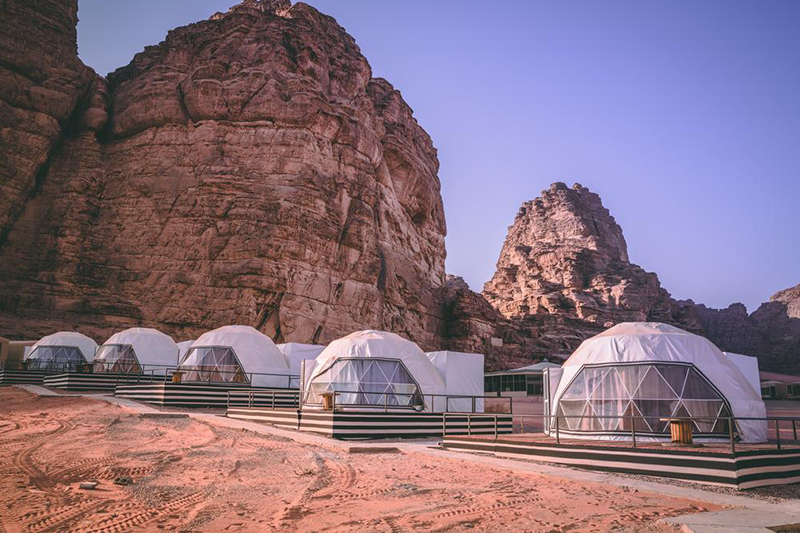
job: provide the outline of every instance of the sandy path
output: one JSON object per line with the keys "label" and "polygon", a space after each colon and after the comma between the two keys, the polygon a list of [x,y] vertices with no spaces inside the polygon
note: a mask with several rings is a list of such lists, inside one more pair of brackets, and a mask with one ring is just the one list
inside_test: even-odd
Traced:
{"label": "sandy path", "polygon": [[[185,531],[452,531],[468,529],[474,531],[514,530],[543,532],[582,531],[678,531],[658,522],[659,518],[714,508],[712,506],[633,490],[569,481],[532,473],[513,473],[454,459],[444,459],[418,454],[350,454],[307,446],[284,439],[217,427],[196,420],[142,418],[105,402],[73,397],[52,398],[35,396],[15,388],[1,388],[0,393],[0,532],[84,531],[103,532],[176,530]],[[97,491],[83,491],[76,488],[81,481],[99,480]],[[125,488],[111,483],[121,475],[131,476],[136,483]]]}

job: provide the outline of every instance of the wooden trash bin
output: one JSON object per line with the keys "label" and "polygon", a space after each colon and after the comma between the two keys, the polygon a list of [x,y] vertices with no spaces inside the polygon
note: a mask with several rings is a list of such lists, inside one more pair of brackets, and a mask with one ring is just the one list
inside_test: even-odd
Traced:
{"label": "wooden trash bin", "polygon": [[327,393],[321,394],[322,398],[322,409],[325,410],[333,410],[333,394]]}
{"label": "wooden trash bin", "polygon": [[693,444],[692,431],[692,421],[684,419],[662,419],[662,421],[667,421],[670,425],[671,439],[674,444],[685,445],[689,445]]}
{"label": "wooden trash bin", "polygon": [[172,383],[176,384],[180,384],[182,381],[182,372],[178,371],[174,371],[172,375]]}
{"label": "wooden trash bin", "polygon": [[91,363],[82,363],[79,368],[79,372],[84,373],[93,373],[93,364]]}

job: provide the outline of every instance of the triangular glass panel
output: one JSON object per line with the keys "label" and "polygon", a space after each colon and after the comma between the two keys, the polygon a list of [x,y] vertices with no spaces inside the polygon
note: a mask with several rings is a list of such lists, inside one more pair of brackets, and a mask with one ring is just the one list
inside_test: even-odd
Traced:
{"label": "triangular glass panel", "polygon": [[719,399],[720,397],[710,384],[693,368],[689,372],[682,396],[684,399]]}
{"label": "triangular glass panel", "polygon": [[650,367],[644,376],[634,396],[638,399],[658,400],[673,399],[678,398],[666,381],[663,378],[656,368]]}
{"label": "triangular glass panel", "polygon": [[677,397],[681,397],[682,392],[686,378],[687,373],[690,369],[690,367],[681,365],[655,365],[654,367],[671,388]]}

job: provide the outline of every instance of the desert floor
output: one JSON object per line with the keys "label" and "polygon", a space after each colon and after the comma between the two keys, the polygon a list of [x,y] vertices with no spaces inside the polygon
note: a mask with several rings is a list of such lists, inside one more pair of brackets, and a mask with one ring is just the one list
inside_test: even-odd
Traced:
{"label": "desert floor", "polygon": [[[488,468],[466,461],[412,453],[346,454],[186,418],[146,418],[106,402],[79,397],[39,397],[14,387],[0,388],[0,532],[79,531],[103,532],[175,530],[184,531],[451,531],[467,529],[473,531],[678,531],[658,521],[663,517],[716,509],[711,505],[630,489],[578,482],[545,475]],[[113,479],[129,475],[135,483],[127,486],[114,485]],[[95,490],[80,490],[79,482],[100,481]]]}

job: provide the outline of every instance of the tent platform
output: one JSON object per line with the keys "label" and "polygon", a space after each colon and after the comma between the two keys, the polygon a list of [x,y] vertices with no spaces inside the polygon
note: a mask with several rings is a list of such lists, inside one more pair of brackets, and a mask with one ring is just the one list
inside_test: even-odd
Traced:
{"label": "tent platform", "polygon": [[800,483],[800,445],[796,443],[785,445],[778,450],[775,443],[763,444],[736,444],[735,452],[731,451],[729,443],[705,443],[702,447],[680,448],[649,442],[637,443],[636,448],[628,441],[588,441],[583,439],[557,440],[542,434],[520,434],[504,436],[498,439],[484,436],[452,436],[448,434],[441,443],[444,448],[489,453],[502,457],[521,458],[598,471],[656,476],[744,489],[770,485]]}
{"label": "tent platform", "polygon": [[[232,407],[227,410],[227,417],[270,424],[278,427],[316,433],[343,440],[356,439],[417,438],[441,437],[443,433],[443,413],[418,413],[409,411],[387,412],[381,410],[347,411],[325,411],[317,409],[275,409]],[[497,430],[499,434],[510,434],[512,430],[512,420],[510,415],[471,415],[469,425],[467,416],[460,417],[456,414],[447,413],[447,433],[466,434],[470,431],[474,434],[495,435],[495,417],[497,417]]]}
{"label": "tent platform", "polygon": [[0,385],[30,384],[41,385],[45,377],[49,375],[47,372],[34,370],[16,370],[0,369]]}
{"label": "tent platform", "polygon": [[[117,385],[114,396],[151,403],[162,406],[206,408],[220,408],[225,409],[228,405],[229,392],[236,392],[231,397],[232,404],[237,405],[271,406],[289,408],[299,406],[299,391],[291,389],[255,388],[249,386],[238,386],[228,383],[174,383],[161,381],[157,383],[134,383]],[[258,391],[251,398],[246,391]]]}
{"label": "tent platform", "polygon": [[163,376],[137,375],[118,373],[69,372],[65,373],[47,375],[43,381],[43,386],[62,390],[79,392],[83,391],[114,392],[116,387],[120,383],[126,383],[134,380],[145,383],[150,383],[157,380],[161,381],[165,380]]}

